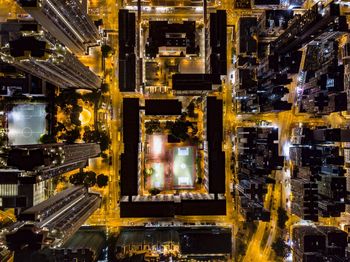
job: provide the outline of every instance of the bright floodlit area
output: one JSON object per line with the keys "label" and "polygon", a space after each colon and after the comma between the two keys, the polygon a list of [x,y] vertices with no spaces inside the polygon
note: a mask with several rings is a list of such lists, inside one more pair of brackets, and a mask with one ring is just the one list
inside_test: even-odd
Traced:
{"label": "bright floodlit area", "polygon": [[8,112],[8,125],[9,133],[8,131],[9,143],[12,145],[35,144],[38,143],[41,135],[45,133],[46,127],[46,122],[45,115],[46,117],[45,108],[46,104],[42,103],[37,103],[35,104],[19,104],[14,106],[11,111]]}
{"label": "bright floodlit area", "polygon": [[144,178],[145,190],[157,189],[161,190],[194,189],[195,185],[196,166],[195,165],[196,150],[195,146],[183,145],[180,143],[167,143],[167,135],[156,134],[151,135],[147,135],[146,146],[145,161]]}
{"label": "bright floodlit area", "polygon": [[192,189],[194,184],[195,166],[195,152],[194,147],[186,146],[188,147],[174,147],[172,150],[173,155],[172,164],[173,182],[174,188],[185,188]]}
{"label": "bright floodlit area", "polygon": [[84,108],[83,107],[83,111],[80,113],[79,117],[79,121],[80,119],[81,123],[83,126],[89,124],[92,119],[92,117],[91,113],[88,109]]}

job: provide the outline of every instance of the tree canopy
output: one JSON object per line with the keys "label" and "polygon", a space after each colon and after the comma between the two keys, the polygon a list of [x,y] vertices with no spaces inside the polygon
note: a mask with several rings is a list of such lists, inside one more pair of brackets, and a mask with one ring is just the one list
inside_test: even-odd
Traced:
{"label": "tree canopy", "polygon": [[99,143],[100,145],[101,151],[104,151],[108,149],[111,141],[110,142],[110,138],[107,132],[106,131],[102,131],[92,130],[89,128],[85,128],[83,138],[84,141],[90,143]]}
{"label": "tree canopy", "polygon": [[149,193],[152,195],[156,195],[160,193],[162,191],[157,188],[153,188],[149,190]]}
{"label": "tree canopy", "polygon": [[113,48],[110,46],[105,44],[101,46],[102,57],[103,56],[105,58],[109,57],[113,52]]}
{"label": "tree canopy", "polygon": [[62,134],[60,137],[60,139],[66,140],[66,143],[71,144],[75,143],[75,141],[81,138],[80,129],[81,128],[77,127],[71,130],[67,130],[66,133]]}
{"label": "tree canopy", "polygon": [[289,251],[289,247],[284,241],[281,237],[277,238],[276,241],[272,244],[272,248],[276,254],[278,256],[283,258],[286,257]]}
{"label": "tree canopy", "polygon": [[73,105],[73,106],[70,116],[71,123],[74,125],[79,126],[81,125],[81,121],[79,120],[80,114],[83,110],[83,108],[81,106],[77,105]]}
{"label": "tree canopy", "polygon": [[81,96],[81,95],[74,90],[72,90],[68,89],[61,92],[60,95],[55,98],[55,103],[61,107],[63,107],[67,105],[67,104],[71,104],[72,105],[77,104],[77,100],[82,97]]}
{"label": "tree canopy", "polygon": [[54,136],[52,135],[46,134],[44,134],[40,136],[39,141],[39,142],[43,144],[56,143],[56,140]]}
{"label": "tree canopy", "polygon": [[287,222],[288,218],[288,216],[286,210],[283,208],[279,207],[277,211],[278,217],[277,224],[279,228],[284,229],[285,227],[285,223]]}
{"label": "tree canopy", "polygon": [[171,134],[176,137],[183,141],[187,140],[189,138],[188,129],[191,125],[191,123],[187,121],[185,121],[177,120],[173,125],[171,129]]}
{"label": "tree canopy", "polygon": [[157,120],[153,120],[145,122],[146,135],[147,134],[151,134],[159,132],[161,132],[160,122]]}
{"label": "tree canopy", "polygon": [[107,83],[103,83],[101,86],[101,92],[103,93],[107,93],[109,90],[110,89],[108,84]]}
{"label": "tree canopy", "polygon": [[83,99],[89,101],[93,103],[97,102],[100,98],[101,97],[101,93],[99,92],[97,92],[93,91],[95,92],[90,92],[86,93],[83,95]]}
{"label": "tree canopy", "polygon": [[195,112],[194,114],[195,106],[194,102],[190,102],[190,103],[187,108],[188,116],[191,117],[195,117]]}
{"label": "tree canopy", "polygon": [[108,176],[104,175],[105,174],[101,174],[97,176],[96,182],[97,186],[101,188],[107,186],[109,179],[108,181]]}
{"label": "tree canopy", "polygon": [[85,172],[79,172],[70,176],[69,181],[74,185],[83,185],[87,187],[91,187],[95,185],[96,183],[96,173],[92,171],[89,171]]}

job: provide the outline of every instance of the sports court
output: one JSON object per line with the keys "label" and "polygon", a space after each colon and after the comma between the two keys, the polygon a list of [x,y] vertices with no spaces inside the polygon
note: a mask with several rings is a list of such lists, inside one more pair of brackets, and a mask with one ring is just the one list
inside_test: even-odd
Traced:
{"label": "sports court", "polygon": [[194,188],[195,162],[195,152],[194,147],[190,146],[185,147],[175,147],[171,150],[173,150],[173,161],[172,165],[173,171],[173,187],[176,189],[185,189]]}
{"label": "sports court", "polygon": [[164,172],[165,168],[163,163],[152,163],[151,166],[153,170],[153,172],[149,179],[150,183],[150,188],[164,189],[165,174]]}
{"label": "sports court", "polygon": [[196,150],[194,146],[181,146],[177,144],[176,145],[167,143],[166,137],[161,134],[147,136],[148,146],[145,157],[146,158],[145,165],[145,189],[148,190],[156,188],[162,190],[190,189],[194,188],[196,168],[195,164]]}
{"label": "sports court", "polygon": [[45,108],[46,104],[42,103],[38,103],[36,104],[19,104],[14,106],[12,110],[8,114],[8,127],[9,131],[8,133],[9,143],[12,145],[35,144],[39,142],[40,136],[45,133],[46,127],[46,121],[45,117],[46,115]]}

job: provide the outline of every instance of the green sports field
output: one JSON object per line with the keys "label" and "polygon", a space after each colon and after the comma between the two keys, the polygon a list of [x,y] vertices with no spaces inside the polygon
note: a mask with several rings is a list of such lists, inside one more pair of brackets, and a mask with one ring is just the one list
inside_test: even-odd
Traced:
{"label": "green sports field", "polygon": [[193,188],[194,184],[195,170],[195,152],[194,147],[187,146],[185,147],[177,147],[173,148],[173,164],[172,168],[173,174],[173,187],[176,189],[182,189]]}
{"label": "green sports field", "polygon": [[164,164],[162,163],[152,163],[152,166],[153,172],[151,176],[150,183],[151,183],[150,188],[154,188],[163,189],[164,187]]}

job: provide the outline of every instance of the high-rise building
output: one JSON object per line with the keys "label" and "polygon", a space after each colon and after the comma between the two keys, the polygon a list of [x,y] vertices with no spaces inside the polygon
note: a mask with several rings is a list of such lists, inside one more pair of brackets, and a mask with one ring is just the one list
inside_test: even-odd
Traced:
{"label": "high-rise building", "polygon": [[293,200],[291,206],[292,213],[302,218],[302,219],[316,221],[318,220],[318,205],[317,186],[316,182],[298,178],[293,178],[291,181],[291,188],[293,196]]}
{"label": "high-rise building", "polygon": [[50,179],[44,181],[29,183],[26,182],[26,177],[22,176],[23,172],[18,170],[12,169],[0,169],[0,208],[15,208],[17,212],[16,213],[20,212],[22,209],[27,208],[40,203],[45,200],[53,194],[51,193],[55,190],[52,187],[52,180]]}
{"label": "high-rise building", "polygon": [[101,201],[101,196],[96,193],[90,193],[84,186],[76,186],[63,191],[43,202],[24,211],[17,222],[9,227],[4,232],[4,236],[9,249],[15,251],[19,251],[27,247],[31,250],[39,250],[45,247],[59,247],[67,241],[79,228],[93,212],[99,208]]}
{"label": "high-rise building", "polygon": [[275,142],[278,140],[278,129],[270,127],[263,128],[261,127],[237,127],[237,143],[238,153],[236,166],[237,177],[239,182],[237,188],[237,194],[239,194],[240,208],[240,212],[244,215],[246,219],[251,221],[258,220],[268,221],[270,218],[270,212],[264,208],[264,202],[268,183],[274,183],[274,180],[270,175],[272,171],[281,169],[283,165],[284,157],[278,155],[278,143]]}
{"label": "high-rise building", "polygon": [[16,208],[18,213],[24,209],[40,203],[52,195],[53,190],[52,185],[52,178],[56,177],[64,173],[77,169],[84,168],[88,163],[89,158],[96,157],[100,152],[99,144],[74,144],[70,145],[58,144],[45,144],[13,146],[9,151],[8,160],[8,166],[12,169],[4,169],[0,170],[0,207],[5,208]]}
{"label": "high-rise building", "polygon": [[324,217],[340,217],[341,213],[345,211],[346,203],[348,203],[347,196],[347,179],[344,175],[344,157],[341,153],[341,149],[333,142],[347,142],[350,138],[350,132],[346,129],[326,129],[322,128],[318,129],[298,128],[294,128],[293,131],[292,147],[290,147],[290,157],[293,163],[293,175],[291,181],[291,188],[293,197],[292,202],[292,213],[304,219],[317,221],[319,216]]}
{"label": "high-rise building", "polygon": [[97,157],[100,152],[100,145],[93,143],[85,143],[83,144],[41,144],[27,145],[13,146],[9,152],[8,159],[8,166],[16,168],[23,171],[22,178],[28,183],[33,183],[42,181],[75,169],[82,168],[86,166],[89,158]]}
{"label": "high-rise building", "polygon": [[84,10],[84,8],[79,0],[62,0],[64,1],[56,0],[18,0],[17,3],[37,21],[58,40],[73,52],[77,54],[86,53],[89,46],[93,46],[97,44],[100,39],[100,36],[97,28],[87,14],[87,10]]}
{"label": "high-rise building", "polygon": [[20,70],[28,73],[45,80],[59,87],[64,88],[98,89],[101,84],[101,79],[87,67],[80,62],[69,50],[59,43],[49,34],[43,31],[37,23],[33,22],[26,22],[11,21],[0,24],[0,57],[3,62],[8,63]]}
{"label": "high-rise building", "polygon": [[348,242],[347,237],[347,233],[335,227],[327,226],[297,226],[293,228],[292,238],[293,240],[293,262],[312,261],[348,261],[345,256],[345,250],[347,246]]}

